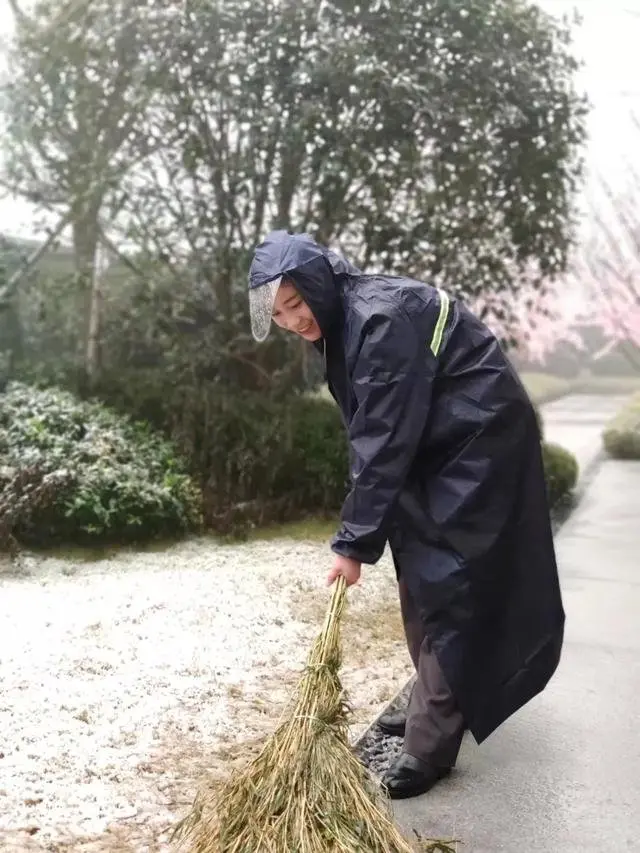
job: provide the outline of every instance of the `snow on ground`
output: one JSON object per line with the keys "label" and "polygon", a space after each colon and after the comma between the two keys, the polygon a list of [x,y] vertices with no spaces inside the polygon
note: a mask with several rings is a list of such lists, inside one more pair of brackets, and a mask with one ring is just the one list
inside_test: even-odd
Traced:
{"label": "snow on ground", "polygon": [[[125,552],[99,560],[27,557],[20,573],[0,573],[0,848],[4,851],[63,851],[139,853],[170,850],[167,831],[188,808],[197,789],[206,779],[219,778],[252,755],[262,739],[273,730],[321,624],[330,593],[323,584],[331,555],[326,545],[286,540],[223,546],[203,537],[161,551]],[[364,726],[406,681],[411,667],[402,636],[394,570],[387,556],[375,567],[364,567],[362,585],[351,590],[344,629],[345,663],[342,679],[354,706],[354,734]]]}

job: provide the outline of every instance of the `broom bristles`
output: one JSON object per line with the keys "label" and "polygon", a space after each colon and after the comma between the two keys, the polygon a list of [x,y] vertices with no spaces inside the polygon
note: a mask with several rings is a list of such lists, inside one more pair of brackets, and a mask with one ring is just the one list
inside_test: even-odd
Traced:
{"label": "broom bristles", "polygon": [[[321,632],[314,643],[288,713],[253,761],[215,793],[209,790],[199,792],[189,814],[175,827],[173,839],[188,843],[191,853],[412,853],[413,848],[395,826],[377,786],[351,749],[348,738],[349,710],[339,676],[341,662],[340,623],[346,600],[346,582],[340,577],[335,585]],[[447,845],[437,848],[454,853]]]}

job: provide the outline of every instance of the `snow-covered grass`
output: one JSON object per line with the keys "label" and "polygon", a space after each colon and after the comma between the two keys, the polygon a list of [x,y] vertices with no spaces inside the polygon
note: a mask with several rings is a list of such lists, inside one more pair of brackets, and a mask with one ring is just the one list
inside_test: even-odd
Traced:
{"label": "snow-covered grass", "polygon": [[[326,543],[280,539],[222,546],[204,537],[158,551],[126,551],[93,561],[72,557],[26,557],[19,571],[0,572],[0,848],[4,851],[169,851],[167,830],[188,807],[198,786],[206,779],[222,777],[235,764],[245,762],[276,723],[319,628],[330,593],[323,584],[330,557]],[[411,674],[402,633],[394,572],[387,555],[377,567],[365,567],[362,585],[351,590],[345,628],[344,682],[354,707],[354,736],[381,708]]]}

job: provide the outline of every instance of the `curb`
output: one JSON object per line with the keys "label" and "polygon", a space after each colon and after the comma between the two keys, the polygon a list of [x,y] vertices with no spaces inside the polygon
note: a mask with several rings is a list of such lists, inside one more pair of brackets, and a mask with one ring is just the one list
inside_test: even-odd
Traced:
{"label": "curb", "polygon": [[408,681],[400,688],[383,708],[373,719],[361,733],[352,742],[352,748],[356,749],[363,744],[372,732],[377,726],[378,722],[382,716],[397,708],[400,708],[403,703],[401,702],[403,695],[415,681],[415,675],[410,677]]}
{"label": "curb", "polygon": [[593,481],[597,472],[603,463],[610,458],[607,452],[601,443],[600,448],[587,465],[579,477],[577,485],[574,494],[576,498],[576,506],[585,495],[586,491]]}
{"label": "curb", "polygon": [[[570,503],[555,521],[554,540],[578,508],[602,463],[609,457],[600,444],[600,448],[580,475]],[[396,693],[392,698],[358,736],[352,742],[352,747],[355,751],[362,745],[373,732],[382,716],[400,707],[403,695],[415,681],[415,676],[412,676]]]}

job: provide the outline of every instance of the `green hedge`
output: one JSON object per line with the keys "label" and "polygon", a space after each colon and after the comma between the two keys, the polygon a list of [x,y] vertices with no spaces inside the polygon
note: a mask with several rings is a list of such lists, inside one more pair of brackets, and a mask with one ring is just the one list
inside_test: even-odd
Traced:
{"label": "green hedge", "polygon": [[276,402],[252,394],[233,398],[209,407],[206,427],[201,428],[202,435],[183,434],[185,451],[192,448],[191,469],[201,474],[206,524],[214,530],[239,534],[248,530],[250,526],[272,521],[285,521],[311,514],[333,513],[339,508],[347,492],[348,459],[345,432],[337,408],[325,401],[295,396],[287,402]]}
{"label": "green hedge", "polygon": [[552,509],[571,495],[576,487],[579,473],[579,466],[573,454],[557,444],[546,442],[542,445],[545,476],[549,503]]}
{"label": "green hedge", "polygon": [[197,528],[200,522],[201,496],[171,444],[143,424],[133,422],[95,402],[81,402],[69,393],[55,389],[41,390],[13,382],[0,397],[0,523],[5,541],[9,535],[34,544],[50,544],[57,541],[80,543],[87,541],[120,542],[172,536]]}
{"label": "green hedge", "polygon": [[[205,396],[198,402],[185,399],[180,407],[176,390],[169,395],[174,419],[163,424],[173,440],[167,441],[149,428],[94,402],[81,402],[68,393],[13,384],[0,397],[0,539],[12,530],[20,540],[36,543],[102,541],[123,542],[177,534],[198,528],[202,516],[206,526],[220,533],[242,536],[255,525],[337,513],[347,492],[348,458],[345,431],[337,407],[323,398],[294,396],[278,402],[259,395]],[[569,453],[553,445],[544,444],[545,473],[552,507],[575,487],[578,466]]]}
{"label": "green hedge", "polygon": [[603,441],[606,451],[615,459],[640,460],[640,394],[636,394],[629,399],[626,404],[618,413],[603,433]]}
{"label": "green hedge", "polygon": [[[208,410],[208,426],[197,442],[201,454],[192,460],[194,468],[208,473],[202,484],[205,500],[205,516],[207,524],[218,531],[242,534],[253,525],[273,521],[289,521],[313,514],[335,514],[339,509],[347,490],[348,459],[345,432],[337,407],[331,402],[320,397],[296,397],[285,403],[276,403],[249,395]],[[571,493],[577,484],[578,468],[575,458],[560,446],[543,443],[544,464],[550,505],[554,507]],[[187,444],[194,446],[194,436],[190,433]],[[538,414],[541,431],[543,421]]]}

